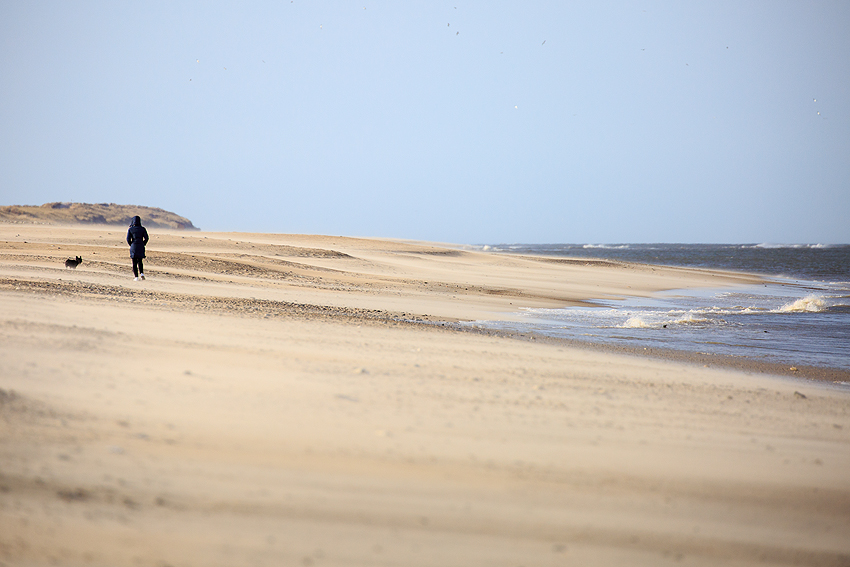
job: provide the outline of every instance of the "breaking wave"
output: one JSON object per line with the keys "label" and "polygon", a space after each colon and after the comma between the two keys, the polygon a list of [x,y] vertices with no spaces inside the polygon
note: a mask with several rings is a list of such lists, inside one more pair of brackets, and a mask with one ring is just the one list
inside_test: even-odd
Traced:
{"label": "breaking wave", "polygon": [[[699,326],[711,322],[711,320],[694,312],[689,312],[685,313],[681,312],[667,312],[667,317],[663,317],[664,314],[650,313],[646,313],[629,317],[626,321],[616,326],[618,328],[625,328],[636,329],[640,328],[649,329],[667,328],[668,325],[675,326],[681,326],[694,325]],[[657,315],[662,315],[661,319]]]}
{"label": "breaking wave", "polygon": [[788,313],[797,312],[824,312],[828,307],[822,296],[816,295],[810,295],[805,297],[784,305],[778,309],[778,312],[784,312]]}
{"label": "breaking wave", "polygon": [[680,325],[695,324],[701,324],[709,322],[708,318],[695,315],[696,312],[691,312],[680,318],[671,322]]}
{"label": "breaking wave", "polygon": [[741,246],[741,248],[750,248],[773,249],[818,249],[831,248],[833,245],[819,243],[813,244],[784,244],[763,243],[750,246],[748,245]]}
{"label": "breaking wave", "polygon": [[638,317],[632,317],[617,327],[624,328],[652,328],[652,325],[646,323],[642,318]]}

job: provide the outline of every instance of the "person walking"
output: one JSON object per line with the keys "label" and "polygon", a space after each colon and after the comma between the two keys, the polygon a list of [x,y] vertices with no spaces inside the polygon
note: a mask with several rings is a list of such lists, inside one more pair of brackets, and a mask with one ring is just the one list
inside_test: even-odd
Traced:
{"label": "person walking", "polygon": [[145,280],[143,265],[143,260],[145,257],[145,246],[150,239],[146,230],[141,224],[141,220],[139,216],[135,216],[132,221],[129,227],[126,240],[130,248],[130,255],[133,265],[134,281]]}

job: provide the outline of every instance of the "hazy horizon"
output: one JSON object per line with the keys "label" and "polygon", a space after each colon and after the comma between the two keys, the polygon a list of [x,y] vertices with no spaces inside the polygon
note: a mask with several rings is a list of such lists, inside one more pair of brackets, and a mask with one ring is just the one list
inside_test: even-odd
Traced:
{"label": "hazy horizon", "polygon": [[308,3],[187,2],[134,4],[29,2],[0,4],[0,69],[5,79],[0,94],[0,204],[19,205],[64,201],[155,206],[186,217],[204,230],[335,234],[467,243],[724,243],[833,244],[850,242],[850,57],[850,5],[843,3],[715,3],[695,6],[672,2],[550,3]]}

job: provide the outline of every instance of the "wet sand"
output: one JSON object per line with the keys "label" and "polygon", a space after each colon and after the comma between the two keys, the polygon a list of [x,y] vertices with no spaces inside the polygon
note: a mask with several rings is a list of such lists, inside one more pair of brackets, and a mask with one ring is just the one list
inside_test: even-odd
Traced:
{"label": "wet sand", "polygon": [[[560,261],[476,252],[438,244],[320,236],[151,231],[145,282],[132,281],[123,229],[0,225],[0,564],[11,565],[624,565],[849,565],[850,546],[850,394],[826,384],[722,365],[605,351],[552,341],[454,329],[453,321],[512,317],[518,307],[579,305],[591,298],[649,294],[659,290],[752,282],[748,276],[703,270],[665,269],[610,262]],[[80,255],[84,261],[76,270],[64,269],[64,258]]]}
{"label": "wet sand", "polygon": [[850,387],[850,372],[844,369],[797,364],[793,367],[786,364],[730,355],[712,353],[685,351],[655,347],[646,348],[552,337],[538,333],[507,331],[457,325],[458,332],[472,332],[507,337],[523,341],[535,341],[608,353],[647,357],[696,365],[737,370],[752,374],[765,374],[798,380],[801,385],[813,381],[842,388]]}

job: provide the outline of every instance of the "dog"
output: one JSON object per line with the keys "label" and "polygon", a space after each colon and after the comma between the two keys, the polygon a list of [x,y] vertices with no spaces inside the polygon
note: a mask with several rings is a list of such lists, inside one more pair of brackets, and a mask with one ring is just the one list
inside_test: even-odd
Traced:
{"label": "dog", "polygon": [[82,258],[78,256],[77,255],[76,259],[66,259],[65,263],[65,267],[67,268],[76,269],[77,266],[82,263]]}

